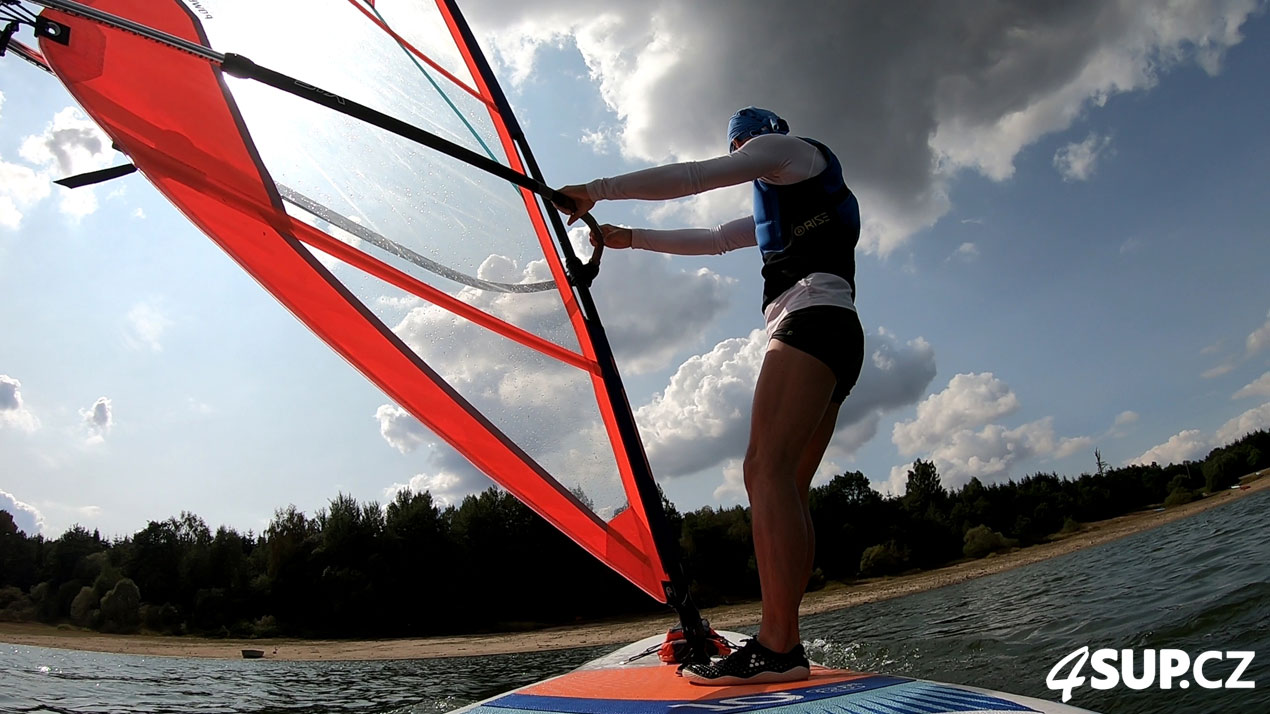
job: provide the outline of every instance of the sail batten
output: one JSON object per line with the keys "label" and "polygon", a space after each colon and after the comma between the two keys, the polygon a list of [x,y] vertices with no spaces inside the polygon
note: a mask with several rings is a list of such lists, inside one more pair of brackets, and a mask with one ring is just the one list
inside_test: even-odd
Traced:
{"label": "sail batten", "polygon": [[299,240],[404,290],[415,296],[441,307],[492,331],[567,364],[592,373],[599,373],[595,362],[486,313],[363,253],[335,238],[300,221],[292,219],[288,228]]}

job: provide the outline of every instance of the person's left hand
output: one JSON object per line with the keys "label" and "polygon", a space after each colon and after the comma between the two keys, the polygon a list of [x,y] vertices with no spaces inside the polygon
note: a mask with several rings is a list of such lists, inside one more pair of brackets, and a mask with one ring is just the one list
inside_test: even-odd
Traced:
{"label": "person's left hand", "polygon": [[560,212],[569,216],[567,225],[571,225],[575,222],[584,214],[588,213],[594,206],[596,202],[590,198],[584,185],[570,185],[557,189],[559,193],[563,194],[573,201],[573,207],[562,206],[558,203],[554,204]]}
{"label": "person's left hand", "polygon": [[[604,224],[600,226],[602,233],[603,246],[610,248],[622,249],[631,247],[633,235],[632,229],[610,224]],[[590,240],[592,246],[597,246],[598,242],[593,231]]]}

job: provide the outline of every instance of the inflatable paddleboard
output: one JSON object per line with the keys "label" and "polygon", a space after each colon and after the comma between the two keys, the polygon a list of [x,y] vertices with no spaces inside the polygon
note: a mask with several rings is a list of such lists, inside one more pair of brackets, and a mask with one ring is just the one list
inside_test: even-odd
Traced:
{"label": "inflatable paddleboard", "polygon": [[[773,712],[784,714],[994,714],[1006,712],[1034,712],[1042,714],[1092,714],[1087,710],[1013,694],[897,676],[832,669],[813,665],[809,680],[782,684],[711,687],[695,685],[676,674],[677,666],[662,663],[655,654],[629,662],[633,657],[661,644],[665,635],[657,635],[627,646],[564,675],[532,684],[459,710],[453,714],[669,714]],[[748,636],[730,632],[719,633],[734,643]]]}

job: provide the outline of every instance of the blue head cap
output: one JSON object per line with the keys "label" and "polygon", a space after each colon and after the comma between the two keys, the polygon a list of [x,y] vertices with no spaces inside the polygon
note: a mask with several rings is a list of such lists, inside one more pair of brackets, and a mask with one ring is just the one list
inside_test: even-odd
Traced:
{"label": "blue head cap", "polygon": [[773,133],[788,134],[789,130],[788,124],[776,114],[771,111],[751,106],[738,111],[730,118],[728,130],[729,153],[733,150],[732,143],[738,139],[747,139],[759,135]]}

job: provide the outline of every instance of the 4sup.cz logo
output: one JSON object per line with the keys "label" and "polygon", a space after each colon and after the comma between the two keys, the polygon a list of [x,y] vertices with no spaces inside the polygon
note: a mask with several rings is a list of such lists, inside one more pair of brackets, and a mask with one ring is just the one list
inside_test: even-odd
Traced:
{"label": "4sup.cz logo", "polygon": [[[1145,690],[1157,684],[1162,689],[1189,688],[1192,682],[1205,689],[1253,689],[1256,682],[1241,679],[1256,655],[1250,651],[1207,651],[1192,659],[1188,653],[1177,649],[1143,649],[1140,654],[1131,649],[1099,649],[1091,653],[1089,647],[1085,646],[1067,655],[1052,668],[1045,681],[1049,689],[1062,692],[1062,702],[1069,702],[1073,690],[1086,684],[1087,678],[1081,673],[1088,662],[1095,675],[1088,678],[1088,684],[1095,689],[1108,690],[1122,685],[1135,690]],[[1234,669],[1226,678],[1211,676],[1223,660],[1236,662]]]}

